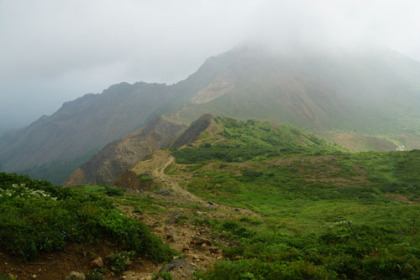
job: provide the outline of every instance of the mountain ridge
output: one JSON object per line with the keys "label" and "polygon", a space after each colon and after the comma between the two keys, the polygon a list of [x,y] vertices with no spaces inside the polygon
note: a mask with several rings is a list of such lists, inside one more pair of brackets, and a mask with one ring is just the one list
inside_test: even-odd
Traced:
{"label": "mountain ridge", "polygon": [[[111,86],[101,94],[88,94],[71,102],[67,102],[53,115],[41,118],[27,127],[7,134],[0,139],[0,163],[4,171],[26,173],[36,178],[43,178],[59,183],[106,145],[148,124],[156,116],[162,115],[164,119],[186,126],[203,114],[220,115],[240,119],[274,119],[328,136],[338,131],[345,133],[352,132],[363,135],[383,138],[388,144],[379,146],[389,150],[392,145],[405,145],[407,149],[420,148],[420,93],[420,84],[416,81],[420,73],[420,63],[389,50],[384,50],[379,53],[370,52],[318,54],[314,51],[310,52],[280,54],[254,48],[244,47],[234,49],[223,54],[207,59],[197,71],[184,80],[172,85],[139,83],[131,84],[123,83]],[[370,143],[361,149],[369,149]]]}
{"label": "mountain ridge", "polygon": [[135,163],[146,158],[155,150],[169,147],[177,137],[185,130],[185,126],[170,123],[157,116],[152,122],[142,129],[133,132],[107,145],[100,151],[89,159],[86,163],[70,174],[69,178],[66,179],[63,184],[65,186],[80,185],[84,184],[99,185],[103,184],[112,185],[118,176]]}

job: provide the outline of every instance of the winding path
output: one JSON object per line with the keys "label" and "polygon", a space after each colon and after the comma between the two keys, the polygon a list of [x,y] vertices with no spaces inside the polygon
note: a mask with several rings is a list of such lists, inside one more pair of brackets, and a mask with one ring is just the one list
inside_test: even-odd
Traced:
{"label": "winding path", "polygon": [[[151,158],[137,163],[132,169],[136,174],[140,174],[148,171],[153,177],[155,181],[159,183],[163,186],[174,191],[177,196],[177,198],[184,202],[189,202],[201,204],[202,206],[209,205],[208,202],[193,194],[181,187],[179,185],[175,178],[171,176],[164,173],[164,170],[171,164],[175,161],[174,157],[170,155],[170,153],[162,150],[158,150],[153,153]],[[259,215],[249,210],[215,203],[212,203],[213,206],[219,209],[228,211],[232,212],[233,211],[241,215],[249,215],[254,216]]]}

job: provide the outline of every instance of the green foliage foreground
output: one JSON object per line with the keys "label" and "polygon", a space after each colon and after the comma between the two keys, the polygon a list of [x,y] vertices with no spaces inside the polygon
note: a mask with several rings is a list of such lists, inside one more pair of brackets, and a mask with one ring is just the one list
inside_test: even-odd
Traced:
{"label": "green foliage foreground", "polygon": [[[67,188],[52,186],[49,182],[29,179],[29,177],[12,174],[0,173],[0,247],[24,261],[33,259],[43,252],[50,252],[62,250],[68,243],[97,243],[106,241],[118,246],[119,250],[129,250],[145,256],[156,262],[166,261],[172,259],[174,252],[157,237],[153,235],[147,226],[137,220],[124,215],[114,207],[110,199],[105,196],[98,196],[91,193],[86,193]],[[109,188],[104,192],[112,195],[119,193]]]}
{"label": "green foliage foreground", "polygon": [[231,239],[235,245],[223,250],[228,259],[218,263],[197,275],[197,279],[350,279],[420,279],[420,224],[418,216],[420,212],[420,151],[381,153],[346,153],[315,138],[284,126],[281,130],[272,129],[266,123],[242,122],[222,120],[224,129],[218,134],[224,137],[222,141],[216,141],[205,135],[201,135],[203,145],[175,150],[173,154],[178,164],[183,164],[179,169],[170,171],[175,174],[189,171],[191,179],[184,185],[195,195],[223,204],[250,209],[258,213],[259,217],[248,217],[233,221],[222,222],[217,220],[206,221],[212,228],[214,232]]}
{"label": "green foliage foreground", "polygon": [[[225,248],[225,254],[230,260],[223,261],[216,264],[208,270],[198,275],[197,279],[339,279],[419,279],[420,273],[420,248],[414,244],[419,240],[413,240],[413,232],[401,232],[399,227],[382,227],[378,225],[353,225],[345,221],[336,223],[321,231],[299,234],[287,234],[265,228],[261,225],[252,231],[245,225],[237,225],[235,229],[246,229],[247,235],[231,231],[228,235],[238,241],[238,245],[231,248]],[[227,227],[214,225],[215,230]],[[405,230],[410,230],[408,226]]]}
{"label": "green foliage foreground", "polygon": [[[269,164],[269,170],[264,162],[247,162],[243,166],[254,165],[253,169],[242,169],[242,165],[211,163],[191,168],[196,174],[188,185],[190,192],[220,203],[251,209],[260,213],[261,217],[246,217],[238,220],[221,223],[216,220],[211,222],[213,230],[235,241],[237,245],[224,250],[227,260],[216,264],[208,270],[198,275],[196,279],[379,279],[420,279],[420,224],[418,215],[420,211],[419,197],[420,191],[420,151],[409,152],[344,154],[332,157],[295,157],[279,165]],[[405,198],[408,202],[400,202],[393,199],[394,195]]]}

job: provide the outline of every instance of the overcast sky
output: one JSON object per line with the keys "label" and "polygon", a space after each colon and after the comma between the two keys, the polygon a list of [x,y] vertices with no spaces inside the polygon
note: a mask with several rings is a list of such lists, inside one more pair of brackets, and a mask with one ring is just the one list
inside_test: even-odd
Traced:
{"label": "overcast sky", "polygon": [[0,134],[5,127],[26,125],[43,115],[50,115],[59,108],[63,102],[74,99],[87,93],[98,93],[112,84],[124,81],[132,83],[137,81],[174,83],[185,78],[199,67],[207,57],[221,53],[241,44],[258,41],[278,49],[294,41],[309,45],[354,47],[362,45],[384,45],[420,60],[420,0],[275,0],[271,1],[257,0],[155,0],[151,1],[135,0],[0,0]]}

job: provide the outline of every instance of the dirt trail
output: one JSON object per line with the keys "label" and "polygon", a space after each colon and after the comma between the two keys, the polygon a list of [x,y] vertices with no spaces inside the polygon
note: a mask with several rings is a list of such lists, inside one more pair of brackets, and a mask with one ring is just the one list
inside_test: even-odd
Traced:
{"label": "dirt trail", "polygon": [[173,163],[175,159],[168,153],[163,151],[159,151],[155,154],[162,154],[162,160],[167,160],[164,164],[159,167],[152,170],[152,175],[154,179],[160,181],[164,185],[171,189],[177,194],[183,198],[192,202],[204,204],[206,203],[205,201],[184,189],[179,186],[178,182],[173,179],[168,175],[165,174],[164,171],[169,165]]}
{"label": "dirt trail", "polygon": [[173,200],[174,203],[183,204],[187,203],[198,204],[201,206],[213,208],[228,212],[233,212],[240,215],[245,215],[258,216],[258,214],[247,209],[233,207],[206,201],[198,197],[181,187],[174,177],[166,174],[164,172],[167,167],[175,161],[174,157],[167,151],[159,150],[153,153],[150,159],[145,160],[137,163],[132,169],[136,174],[148,173],[152,175],[154,182],[163,187],[173,191],[177,197],[177,201]]}
{"label": "dirt trail", "polygon": [[[177,180],[182,180],[182,178],[165,174],[164,170],[176,160],[168,152],[159,150],[153,153],[152,157],[138,163],[131,169],[137,174],[146,174],[153,177],[153,182],[163,189],[158,190],[144,191],[142,195],[146,195],[151,196],[155,199],[164,202],[167,206],[161,206],[165,211],[149,214],[145,214],[138,217],[130,207],[121,210],[132,216],[140,219],[149,226],[155,234],[159,236],[172,248],[181,253],[184,259],[197,269],[205,269],[210,265],[224,258],[222,250],[214,245],[217,244],[228,247],[234,246],[234,242],[225,238],[219,236],[212,232],[211,228],[204,224],[203,225],[193,222],[194,219],[232,219],[245,216],[257,216],[257,214],[248,210],[219,204],[201,199],[180,186]],[[174,275],[174,279],[190,279],[190,277]],[[136,275],[140,272],[134,271],[127,272]],[[169,193],[164,191],[169,189]],[[142,279],[133,277],[132,279]],[[186,218],[188,221],[181,220]]]}

